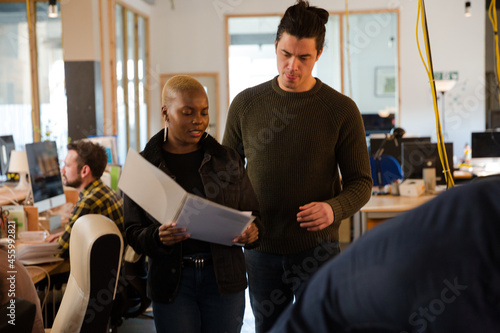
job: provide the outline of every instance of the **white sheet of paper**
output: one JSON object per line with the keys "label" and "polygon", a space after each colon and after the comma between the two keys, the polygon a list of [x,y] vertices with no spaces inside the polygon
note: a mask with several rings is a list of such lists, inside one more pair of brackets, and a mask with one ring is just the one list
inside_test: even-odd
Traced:
{"label": "white sheet of paper", "polygon": [[[209,201],[199,197],[189,194],[187,199],[179,215],[177,222],[177,227],[184,227],[191,236],[191,238],[229,246],[235,245],[232,240],[241,235],[255,218],[247,213],[238,211]],[[236,244],[241,246],[243,244]]]}
{"label": "white sheet of paper", "polygon": [[63,260],[63,258],[55,257],[55,255],[62,252],[59,248],[59,244],[56,242],[50,243],[21,243],[17,245],[16,250],[16,259],[24,265],[30,265],[46,263],[54,262]]}
{"label": "white sheet of paper", "polygon": [[135,202],[158,221],[161,223],[169,223],[173,221],[185,198],[186,194],[182,187],[162,171],[150,163],[134,150],[130,148],[117,186]]}
{"label": "white sheet of paper", "polygon": [[118,185],[121,190],[152,216],[161,223],[169,223],[176,220],[178,227],[185,227],[192,238],[229,246],[233,245],[232,240],[241,235],[255,218],[250,212],[243,212],[215,203],[203,198],[188,193],[170,177],[142,157],[134,149],[129,149],[127,157]]}

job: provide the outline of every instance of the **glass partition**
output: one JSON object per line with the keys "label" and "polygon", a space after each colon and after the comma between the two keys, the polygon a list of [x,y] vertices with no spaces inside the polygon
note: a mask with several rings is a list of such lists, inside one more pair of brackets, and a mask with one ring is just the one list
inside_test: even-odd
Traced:
{"label": "glass partition", "polygon": [[352,97],[356,102],[362,114],[377,114],[381,115],[398,113],[398,70],[398,54],[397,13],[392,11],[386,13],[362,13],[349,15],[349,35],[347,35],[346,23],[344,19],[344,39],[349,43],[349,47],[344,47],[345,56],[350,55],[350,72],[348,67],[349,62],[344,60],[344,93]]}
{"label": "glass partition", "polygon": [[326,27],[325,42],[323,52],[316,64],[312,74],[322,80],[322,81],[338,91],[344,92],[342,80],[342,67],[341,65],[343,60],[340,46],[342,41],[341,36],[341,16],[336,14],[331,14],[327,23]]}
{"label": "glass partition", "polygon": [[276,59],[274,43],[276,31],[278,25],[281,18],[280,16],[262,16],[260,17],[230,17],[228,21],[229,33],[230,39],[228,49],[229,58],[228,56],[229,91],[230,101],[240,92],[246,88],[256,85],[271,79],[278,74],[276,63]]}

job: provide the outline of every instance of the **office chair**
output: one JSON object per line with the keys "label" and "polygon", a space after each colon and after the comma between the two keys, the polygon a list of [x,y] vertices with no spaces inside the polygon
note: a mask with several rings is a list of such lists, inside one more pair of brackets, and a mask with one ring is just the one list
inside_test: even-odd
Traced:
{"label": "office chair", "polygon": [[394,141],[396,146],[399,146],[399,142],[400,142],[405,133],[404,129],[398,127],[391,130],[390,135],[386,135],[383,141],[373,156],[370,156],[371,175],[373,180],[373,186],[378,186],[379,191],[371,193],[377,195],[389,194],[389,192],[384,191],[383,187],[388,184],[391,184],[394,179],[403,179],[403,173],[400,164],[397,159],[389,155],[383,155],[385,144],[390,141]]}
{"label": "office chair", "polygon": [[374,156],[370,156],[370,162],[371,174],[373,181],[373,185],[379,187],[379,189],[388,184],[391,184],[393,180],[399,179],[403,179],[403,174],[401,166],[397,160],[393,157],[389,155],[380,155],[378,158]]}
{"label": "office chair", "polygon": [[123,324],[123,319],[138,317],[142,315],[149,307],[151,302],[147,295],[147,279],[148,273],[146,259],[145,255],[137,254],[130,245],[127,245],[123,259],[123,266],[118,288],[110,319],[110,332],[114,333],[118,332],[118,327]]}
{"label": "office chair", "polygon": [[123,248],[123,240],[117,225],[104,215],[89,214],[81,217],[74,223],[71,235],[69,252],[71,265],[70,274],[65,292],[51,330],[46,332],[56,333],[63,332],[100,332],[105,333],[107,330],[110,313],[114,298],[119,275]]}

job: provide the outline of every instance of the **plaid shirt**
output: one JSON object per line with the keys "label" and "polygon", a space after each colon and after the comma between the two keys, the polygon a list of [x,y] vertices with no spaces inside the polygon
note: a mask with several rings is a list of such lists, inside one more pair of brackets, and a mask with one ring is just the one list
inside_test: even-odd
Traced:
{"label": "plaid shirt", "polygon": [[116,223],[123,236],[123,200],[117,193],[98,179],[90,184],[79,194],[80,198],[73,209],[72,216],[68,223],[66,224],[64,233],[59,237],[58,242],[64,251],[59,256],[67,257],[72,226],[79,217],[88,214],[100,214],[106,216]]}

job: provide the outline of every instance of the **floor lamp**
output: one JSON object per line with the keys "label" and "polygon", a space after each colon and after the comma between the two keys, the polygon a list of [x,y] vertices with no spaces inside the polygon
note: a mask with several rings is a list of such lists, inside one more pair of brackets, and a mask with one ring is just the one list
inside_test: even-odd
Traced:
{"label": "floor lamp", "polygon": [[441,124],[443,136],[443,139],[446,140],[447,138],[445,127],[445,93],[450,90],[455,86],[456,82],[456,80],[435,80],[435,82],[436,90],[441,93],[442,97],[442,107]]}

